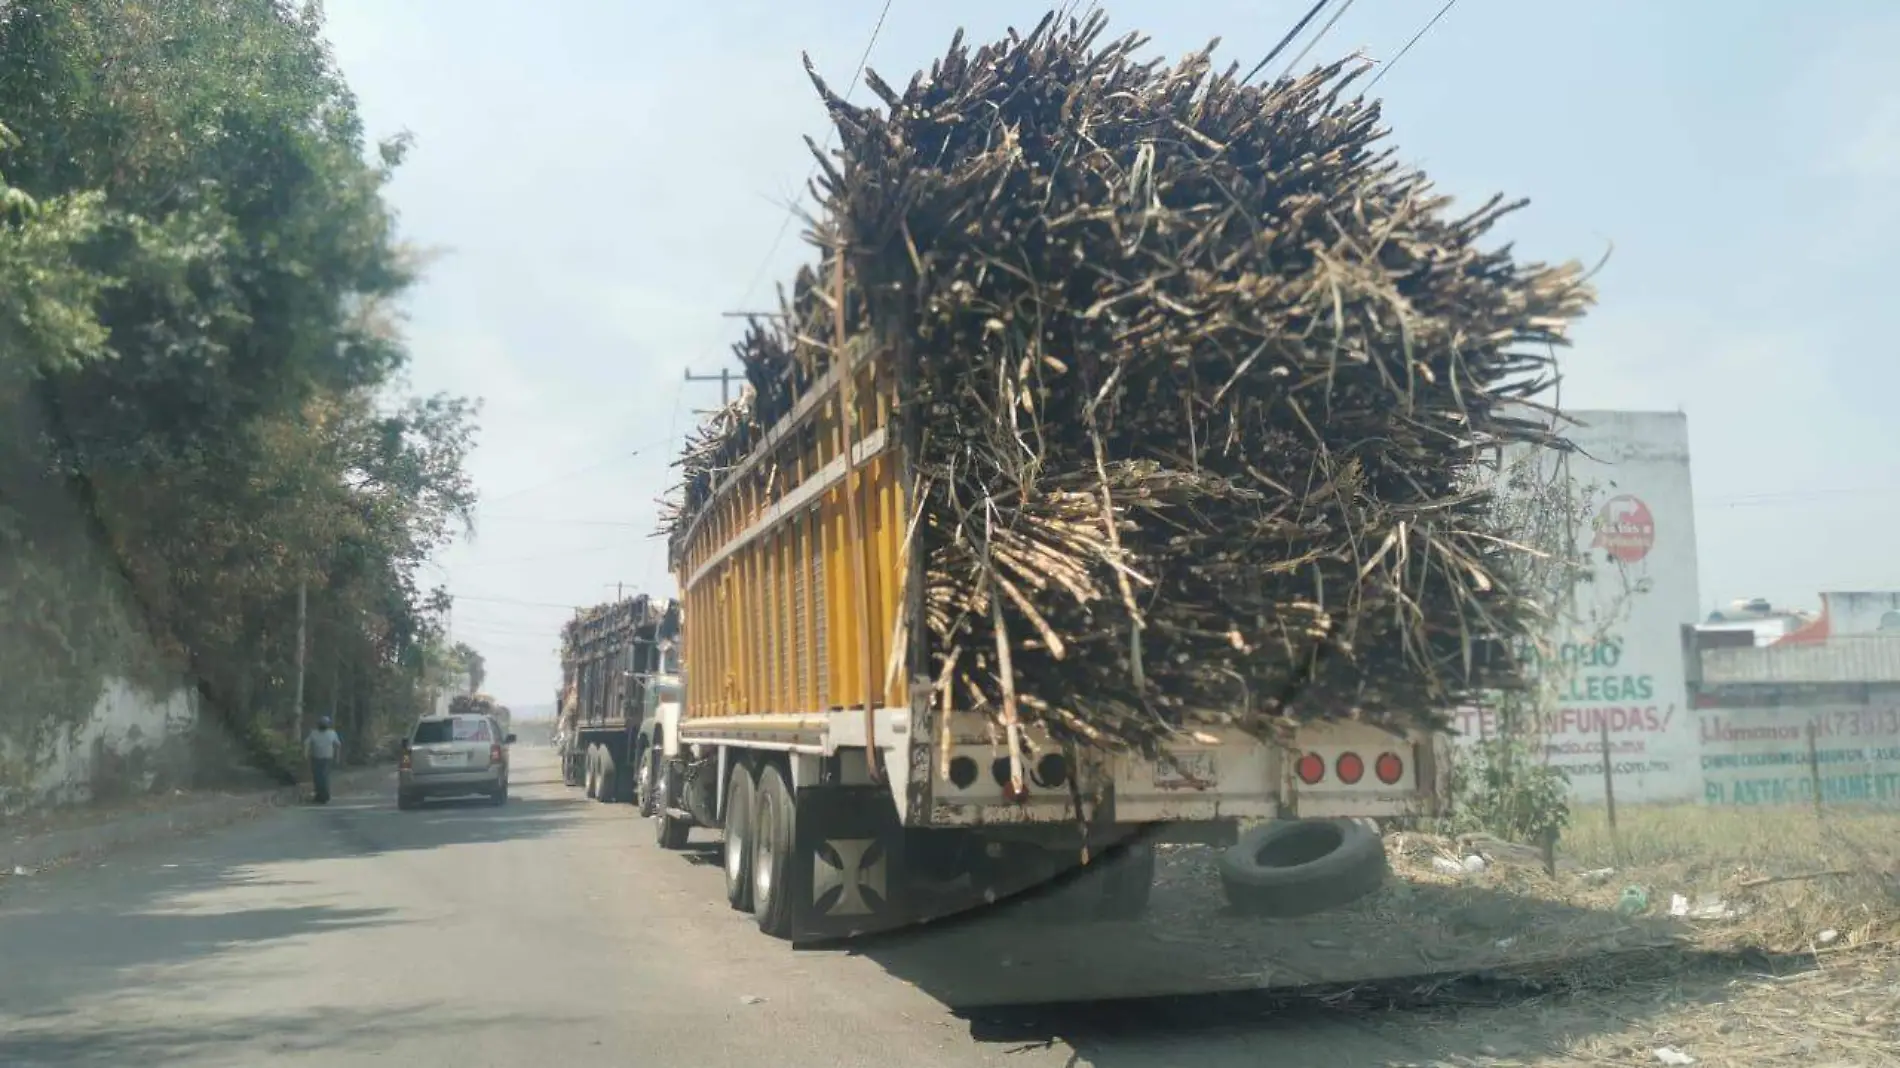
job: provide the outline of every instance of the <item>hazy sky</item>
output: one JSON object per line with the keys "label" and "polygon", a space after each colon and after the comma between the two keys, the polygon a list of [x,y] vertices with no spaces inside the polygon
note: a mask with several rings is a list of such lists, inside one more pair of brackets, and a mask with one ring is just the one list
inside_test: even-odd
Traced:
{"label": "hazy sky", "polygon": [[[329,0],[332,41],[376,137],[408,129],[418,144],[392,190],[408,238],[443,252],[410,302],[414,387],[484,397],[483,436],[472,469],[484,497],[476,538],[442,555],[438,574],[457,596],[453,630],[488,656],[491,692],[516,706],[549,701],[558,681],[555,632],[571,606],[611,598],[615,585],[671,593],[652,503],[671,483],[674,443],[719,387],[682,382],[683,370],[716,371],[737,328],[721,311],[769,306],[773,285],[809,256],[795,225],[773,244],[811,166],[800,135],[824,138],[825,116],[799,65],[802,49],[841,91],[870,39],[884,0],[650,4],[597,0]],[[1746,595],[1810,605],[1821,588],[1900,588],[1900,560],[1885,535],[1900,526],[1900,453],[1890,417],[1900,372],[1879,295],[1900,273],[1900,83],[1879,73],[1900,49],[1900,6],[1876,2],[1460,0],[1379,85],[1399,150],[1463,200],[1502,191],[1534,201],[1507,229],[1527,256],[1593,261],[1615,246],[1567,366],[1566,407],[1686,410],[1694,458],[1702,599],[1710,605]],[[1222,36],[1221,56],[1253,65],[1308,6],[1307,1],[1125,0],[1107,5],[1114,29],[1140,29],[1170,58]],[[1043,2],[893,0],[869,62],[897,85],[941,51],[959,24],[979,41],[1036,22]],[[1305,63],[1354,51],[1388,59],[1441,7],[1441,0],[1357,0]]]}

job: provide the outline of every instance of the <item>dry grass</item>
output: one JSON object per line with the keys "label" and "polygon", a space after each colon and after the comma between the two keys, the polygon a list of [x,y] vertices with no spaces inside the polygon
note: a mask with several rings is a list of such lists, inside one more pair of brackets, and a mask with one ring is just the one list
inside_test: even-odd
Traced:
{"label": "dry grass", "polygon": [[1706,949],[1756,948],[1781,953],[1900,942],[1900,812],[1837,805],[1818,814],[1806,807],[1731,809],[1684,805],[1631,807],[1621,811],[1613,834],[1602,808],[1582,809],[1559,849],[1561,858],[1584,870],[1612,868],[1616,873],[1605,887],[1614,896],[1629,884],[1644,887],[1654,908],[1667,910],[1674,894],[1706,909],[1690,916]]}
{"label": "dry grass", "polygon": [[[1726,809],[1685,805],[1624,808],[1613,833],[1602,807],[1579,810],[1560,847],[1556,877],[1547,875],[1533,850],[1490,840],[1401,833],[1387,839],[1394,866],[1404,881],[1517,898],[1550,920],[1524,941],[1533,956],[1492,973],[1512,981],[1509,1008],[1457,1007],[1460,997],[1448,988],[1420,992],[1419,1002],[1497,1019],[1463,1024],[1521,1032],[1533,1057],[1484,1059],[1495,1064],[1663,1064],[1659,1049],[1682,1051],[1702,1065],[1817,1064],[1900,1065],[1900,813],[1855,807]],[[1669,933],[1676,949],[1628,954],[1565,953],[1567,917],[1612,914],[1630,887],[1641,888],[1649,907],[1628,921]],[[1476,851],[1490,861],[1482,872],[1450,876],[1432,867],[1435,858],[1457,859]],[[1678,896],[1689,915],[1670,915]]]}
{"label": "dry grass", "polygon": [[1839,954],[1794,970],[1740,969],[1705,963],[1670,974],[1649,976],[1607,989],[1462,1013],[1461,1025],[1517,1032],[1529,1057],[1488,1059],[1484,1063],[1548,1066],[1599,1065],[1655,1065],[1669,1063],[1663,1049],[1689,1056],[1697,1066],[1747,1068],[1768,1064],[1900,1066],[1900,954],[1881,951]]}

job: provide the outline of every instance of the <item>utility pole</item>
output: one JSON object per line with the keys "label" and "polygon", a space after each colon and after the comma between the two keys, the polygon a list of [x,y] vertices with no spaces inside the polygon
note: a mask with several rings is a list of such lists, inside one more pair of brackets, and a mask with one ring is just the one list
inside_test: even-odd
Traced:
{"label": "utility pole", "polygon": [[732,370],[728,367],[722,367],[717,375],[696,375],[689,368],[685,373],[685,380],[689,382],[704,382],[719,381],[721,388],[721,402],[722,408],[730,404],[730,388],[732,376]]}
{"label": "utility pole", "polygon": [[294,692],[296,731],[300,739],[305,734],[304,707],[306,648],[307,583],[300,581],[297,599],[297,643],[295,655],[295,683]]}

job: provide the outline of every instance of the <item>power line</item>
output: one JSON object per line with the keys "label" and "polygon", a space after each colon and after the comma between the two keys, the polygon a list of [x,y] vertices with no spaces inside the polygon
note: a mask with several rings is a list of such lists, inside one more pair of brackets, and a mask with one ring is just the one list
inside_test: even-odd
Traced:
{"label": "power line", "polygon": [[[685,381],[677,383],[671,414],[669,418],[669,439],[677,433],[677,424],[684,395]],[[642,579],[642,587],[649,590],[653,588],[653,574],[655,558],[650,557]]]}
{"label": "power line", "polygon": [[581,548],[486,560],[479,560],[458,566],[458,572],[498,566],[529,563],[555,559],[564,559],[588,556],[625,547],[627,543],[622,539],[610,543]]}
{"label": "power line", "polygon": [[[763,278],[795,217],[797,211],[788,208],[775,237],[741,298],[738,306],[744,307]],[[860,81],[894,0],[885,0],[843,98],[848,101]],[[828,150],[835,130],[835,123],[827,129],[821,152]],[[818,163],[814,161],[807,173],[803,184],[807,187],[818,170]]]}
{"label": "power line", "polygon": [[1352,7],[1355,0],[1345,0],[1341,5],[1299,53],[1293,58],[1282,72],[1282,77],[1291,76],[1294,71],[1311,51],[1327,34],[1347,11]]}
{"label": "power line", "polygon": [[1365,91],[1367,95],[1425,34],[1430,31],[1455,4],[1458,0],[1446,0],[1446,2],[1437,12],[1390,60],[1385,63],[1368,84]]}
{"label": "power line", "polygon": [[503,522],[548,525],[581,526],[597,526],[621,528],[630,528],[651,527],[653,520],[640,521],[592,519],[574,519],[557,516],[531,516],[504,515],[483,517],[485,522]]}
{"label": "power line", "polygon": [[570,603],[543,602],[517,599],[457,594],[450,594],[454,600],[482,603],[510,605],[514,606],[559,609],[570,611],[576,610],[584,606]]}
{"label": "power line", "polygon": [[1318,0],[1307,12],[1280,40],[1264,58],[1239,81],[1244,85],[1276,58],[1287,46],[1332,0]]}
{"label": "power line", "polygon": [[1695,501],[1698,507],[1709,508],[1765,507],[1799,504],[1827,498],[1880,496],[1885,497],[1900,497],[1900,487],[1871,485],[1867,486],[1778,491],[1699,498]]}
{"label": "power line", "polygon": [[647,442],[623,453],[618,453],[605,459],[493,497],[479,501],[478,508],[483,508],[502,501],[529,494],[584,475],[589,474],[639,456],[652,449],[670,444],[671,438],[670,432],[668,437]]}

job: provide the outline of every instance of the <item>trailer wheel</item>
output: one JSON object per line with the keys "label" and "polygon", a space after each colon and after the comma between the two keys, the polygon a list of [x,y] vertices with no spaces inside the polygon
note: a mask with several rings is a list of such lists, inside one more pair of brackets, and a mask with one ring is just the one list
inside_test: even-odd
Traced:
{"label": "trailer wheel", "polygon": [[687,846],[691,824],[672,813],[678,801],[680,772],[676,764],[663,761],[660,772],[662,787],[656,798],[657,817],[655,821],[657,843],[662,849],[681,850]]}
{"label": "trailer wheel", "polygon": [[1383,844],[1377,833],[1352,820],[1294,820],[1267,823],[1247,831],[1221,855],[1218,867],[1227,900],[1235,909],[1255,914],[1285,917],[1307,915],[1351,903],[1378,889],[1389,872]]}
{"label": "trailer wheel", "polygon": [[599,747],[595,745],[590,745],[585,748],[584,797],[591,799],[598,797],[599,779]]}
{"label": "trailer wheel", "polygon": [[597,776],[594,798],[603,803],[615,802],[618,789],[618,770],[611,749],[604,744],[598,747]]}
{"label": "trailer wheel", "polygon": [[752,829],[751,872],[753,910],[760,930],[771,937],[786,938],[792,937],[796,920],[794,891],[788,884],[796,841],[794,800],[781,772],[776,766],[766,766],[759,776]]}
{"label": "trailer wheel", "polygon": [[729,770],[722,834],[722,854],[729,905],[742,912],[750,911],[753,906],[751,835],[756,790],[749,770],[744,764],[734,761]]}
{"label": "trailer wheel", "polygon": [[562,779],[563,785],[569,787],[578,786],[582,784],[581,762],[577,757],[573,748],[569,746],[560,751]]}

